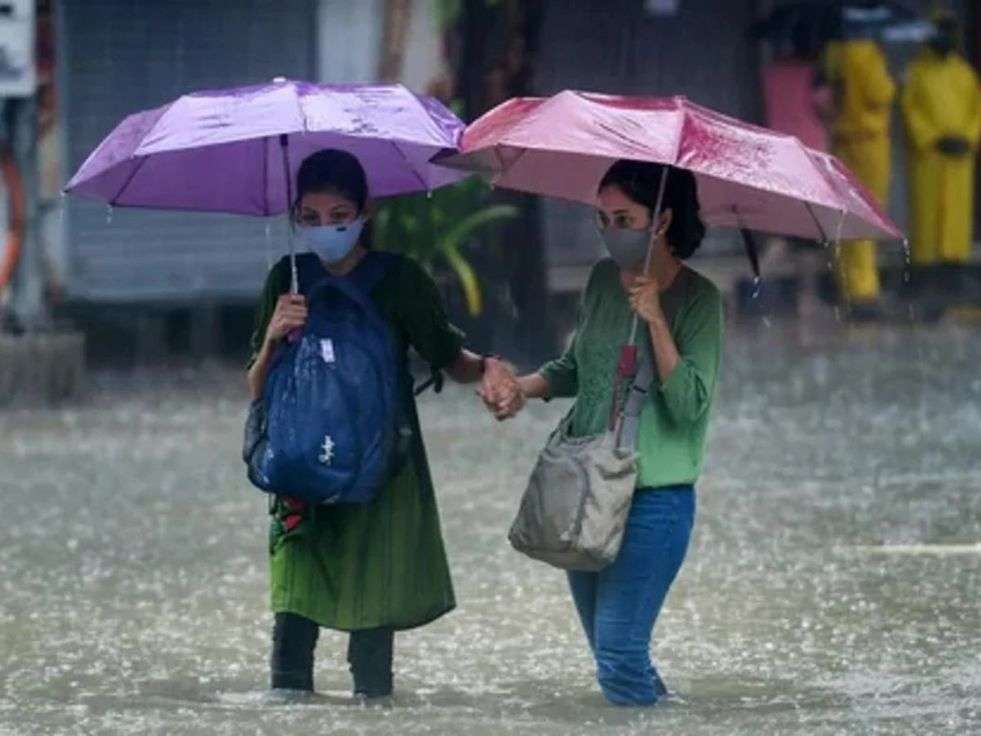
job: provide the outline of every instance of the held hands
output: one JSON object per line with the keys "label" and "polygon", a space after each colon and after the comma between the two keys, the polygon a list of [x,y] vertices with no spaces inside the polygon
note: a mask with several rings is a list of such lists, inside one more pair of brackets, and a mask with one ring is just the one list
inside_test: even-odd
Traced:
{"label": "held hands", "polygon": [[295,329],[302,328],[307,318],[307,308],[305,298],[298,294],[284,294],[279,297],[272,317],[266,332],[266,343],[275,343],[280,341]]}
{"label": "held hands", "polygon": [[485,362],[485,369],[482,381],[477,393],[483,400],[489,412],[493,414],[497,420],[502,421],[515,416],[524,406],[526,399],[512,368],[502,361],[495,358],[487,358]]}

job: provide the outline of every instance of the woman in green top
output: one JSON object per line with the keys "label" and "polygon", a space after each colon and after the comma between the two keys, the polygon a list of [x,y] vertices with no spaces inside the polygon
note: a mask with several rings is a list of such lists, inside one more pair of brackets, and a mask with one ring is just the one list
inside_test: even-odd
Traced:
{"label": "woman in green top", "polygon": [[[599,186],[597,214],[601,231],[611,258],[596,264],[583,297],[576,334],[566,353],[534,374],[519,378],[520,392],[492,386],[486,400],[499,419],[516,413],[526,398],[575,397],[571,431],[577,437],[605,432],[609,417],[620,346],[627,342],[634,313],[647,325],[640,343],[641,360],[653,360],[656,378],[641,416],[637,447],[639,455],[638,482],[619,555],[612,564],[598,573],[569,572],[572,594],[596,662],[599,683],[608,701],[628,705],[651,704],[667,692],[650,659],[649,648],[653,624],[684,558],[692,527],[695,506],[694,485],[702,466],[707,426],[719,367],[722,338],[722,298],[716,286],[683,263],[699,246],[705,230],[700,220],[696,184],[690,171],[668,170],[661,214],[655,223],[654,214],[663,168],[657,164],[621,161],[612,166]],[[653,248],[649,274],[642,271],[650,244]]]}
{"label": "woman in green top", "polygon": [[[275,616],[270,678],[274,689],[313,690],[313,654],[320,626],[351,632],[348,653],[356,697],[386,696],[392,692],[392,656],[394,632],[426,624],[451,610],[455,603],[430,474],[411,390],[401,397],[413,431],[408,460],[371,503],[311,507],[281,495],[273,502],[269,544],[271,603]],[[338,150],[323,150],[303,160],[297,176],[297,197],[292,214],[299,238],[313,250],[331,275],[346,278],[366,259],[373,256],[361,240],[368,195],[365,173],[355,156]],[[512,382],[505,365],[462,349],[463,337],[448,321],[433,281],[414,261],[398,257],[369,295],[390,327],[401,366],[410,347],[436,369],[444,369],[459,382],[491,381],[506,386]],[[269,272],[258,308],[247,382],[253,399],[261,396],[274,352],[287,335],[305,324],[307,312],[304,296],[290,294],[291,272],[285,257]]]}

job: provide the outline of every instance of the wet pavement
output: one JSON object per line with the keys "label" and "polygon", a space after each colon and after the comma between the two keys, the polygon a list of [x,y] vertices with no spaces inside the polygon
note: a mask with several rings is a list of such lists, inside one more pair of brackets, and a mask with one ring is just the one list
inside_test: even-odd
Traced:
{"label": "wet pavement", "polygon": [[0,413],[0,734],[521,734],[981,734],[981,332],[950,325],[810,328],[760,321],[730,331],[692,546],[655,631],[654,658],[676,699],[643,711],[608,707],[600,696],[561,572],[518,556],[507,546],[506,533],[536,451],[567,405],[534,405],[514,423],[492,423],[469,391],[457,386],[424,398],[421,407],[460,606],[440,622],[397,637],[397,693],[390,702],[370,708],[351,703],[341,634],[325,633],[318,648],[317,696],[304,702],[282,703],[266,693],[270,615],[266,610],[265,499],[246,484],[238,455],[244,406],[241,373],[222,368],[93,375],[89,400],[77,408]]}

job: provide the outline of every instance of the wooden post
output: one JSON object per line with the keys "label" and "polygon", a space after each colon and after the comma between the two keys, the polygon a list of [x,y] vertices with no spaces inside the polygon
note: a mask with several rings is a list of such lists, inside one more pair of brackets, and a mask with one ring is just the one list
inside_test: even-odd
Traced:
{"label": "wooden post", "polygon": [[409,27],[411,20],[411,0],[385,0],[384,9],[382,41],[378,74],[379,81],[396,82],[400,80],[404,61]]}
{"label": "wooden post", "polygon": [[3,120],[9,147],[12,153],[21,184],[24,206],[22,249],[12,283],[12,306],[18,322],[29,331],[48,326],[49,319],[43,293],[43,255],[40,249],[38,209],[37,112],[35,97],[7,98],[3,103]]}

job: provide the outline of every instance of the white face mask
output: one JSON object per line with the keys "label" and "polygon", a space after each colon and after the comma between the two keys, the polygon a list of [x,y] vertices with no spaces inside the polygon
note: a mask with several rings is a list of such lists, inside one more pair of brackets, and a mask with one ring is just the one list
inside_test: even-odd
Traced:
{"label": "white face mask", "polygon": [[329,264],[335,264],[344,259],[354,248],[357,244],[366,221],[361,216],[350,222],[338,225],[314,226],[299,226],[298,231],[300,241],[305,248],[315,253],[324,261]]}

